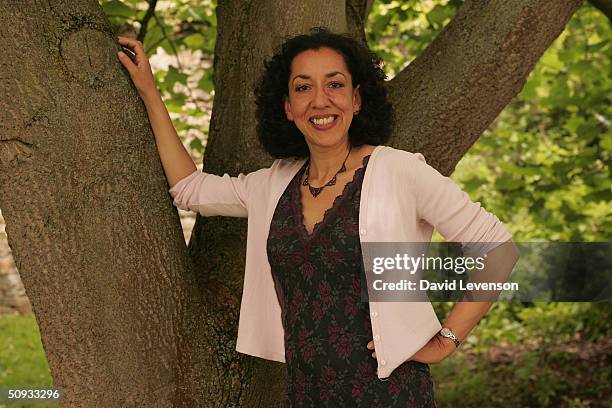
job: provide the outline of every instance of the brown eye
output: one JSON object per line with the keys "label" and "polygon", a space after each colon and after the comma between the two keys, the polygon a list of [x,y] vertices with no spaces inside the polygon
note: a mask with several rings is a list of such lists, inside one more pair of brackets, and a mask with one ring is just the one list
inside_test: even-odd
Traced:
{"label": "brown eye", "polygon": [[340,88],[344,86],[345,85],[339,82],[333,82],[329,85],[338,85],[336,86],[331,86],[334,88]]}
{"label": "brown eye", "polygon": [[301,91],[306,87],[308,86],[306,85],[300,85],[295,88],[296,92],[300,92]]}

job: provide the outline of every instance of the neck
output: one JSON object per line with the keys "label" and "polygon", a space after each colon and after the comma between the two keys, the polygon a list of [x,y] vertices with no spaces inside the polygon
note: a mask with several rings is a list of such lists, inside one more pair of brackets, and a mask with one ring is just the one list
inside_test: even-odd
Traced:
{"label": "neck", "polygon": [[350,145],[351,144],[346,143],[335,146],[321,149],[313,146],[310,151],[309,177],[310,181],[315,183],[320,182],[326,182],[334,176],[342,166],[342,164],[349,153]]}

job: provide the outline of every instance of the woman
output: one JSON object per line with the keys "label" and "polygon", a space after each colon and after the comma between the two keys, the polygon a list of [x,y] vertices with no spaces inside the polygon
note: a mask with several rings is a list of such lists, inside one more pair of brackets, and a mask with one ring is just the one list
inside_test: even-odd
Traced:
{"label": "woman", "polygon": [[427,164],[421,154],[402,151],[383,145],[390,137],[392,112],[384,88],[385,76],[374,53],[350,37],[319,28],[287,40],[269,60],[255,90],[257,105],[257,132],[262,145],[276,159],[271,167],[235,177],[213,175],[198,171],[177,136],[156,87],[141,43],[120,36],[119,43],[135,51],[135,62],[120,52],[119,58],[128,71],[146,105],[175,206],[209,216],[218,215],[248,217],[247,258],[236,349],[244,353],[286,363],[288,384],[285,401],[288,406],[435,406],[429,365],[446,358],[486,312],[491,302],[458,302],[442,327],[429,302],[362,302],[364,287],[361,245],[365,242],[429,242],[435,226],[448,241],[490,243],[487,263],[496,261],[496,271],[509,274],[518,257],[510,235],[499,220],[472,201],[455,184]]}

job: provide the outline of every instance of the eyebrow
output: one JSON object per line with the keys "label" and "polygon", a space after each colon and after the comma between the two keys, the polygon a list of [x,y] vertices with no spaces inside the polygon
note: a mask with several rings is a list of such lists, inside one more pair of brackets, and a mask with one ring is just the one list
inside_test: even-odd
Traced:
{"label": "eyebrow", "polygon": [[[326,79],[327,78],[332,77],[339,74],[340,75],[344,76],[346,78],[344,74],[338,71],[335,71],[325,74]],[[307,79],[311,79],[311,77],[303,74],[298,74],[300,75],[296,75],[293,79],[292,82],[296,80],[295,79],[299,78],[309,80]]]}

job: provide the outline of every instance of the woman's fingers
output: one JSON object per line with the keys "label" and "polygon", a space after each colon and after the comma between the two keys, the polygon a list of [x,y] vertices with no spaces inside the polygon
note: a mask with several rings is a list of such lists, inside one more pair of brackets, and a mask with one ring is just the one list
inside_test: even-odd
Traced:
{"label": "woman's fingers", "polygon": [[121,48],[124,53],[134,62],[135,62],[135,59],[136,55],[132,50],[127,47],[122,45]]}
{"label": "woman's fingers", "polygon": [[[367,348],[370,349],[374,349],[374,343],[375,342],[371,341],[367,344]],[[376,354],[374,351],[372,354],[373,359],[374,358],[376,358]]]}
{"label": "woman's fingers", "polygon": [[133,61],[132,60],[125,52],[121,51],[117,54],[120,61],[128,71],[131,77],[132,76],[133,77],[136,73],[137,68]]}
{"label": "woman's fingers", "polygon": [[138,65],[145,60],[145,53],[143,45],[140,41],[126,37],[118,36],[117,38],[119,43],[124,47],[131,51],[135,54],[134,61],[136,65]]}
{"label": "woman's fingers", "polygon": [[124,50],[117,53],[118,57],[120,61],[128,71],[133,82],[141,96],[156,91],[156,85],[152,70],[141,42],[127,37],[117,36],[118,42]]}

